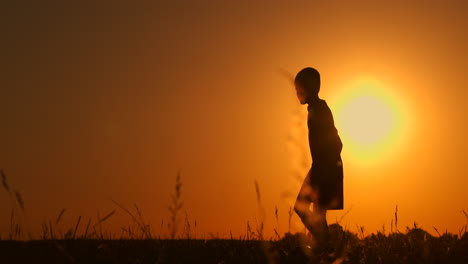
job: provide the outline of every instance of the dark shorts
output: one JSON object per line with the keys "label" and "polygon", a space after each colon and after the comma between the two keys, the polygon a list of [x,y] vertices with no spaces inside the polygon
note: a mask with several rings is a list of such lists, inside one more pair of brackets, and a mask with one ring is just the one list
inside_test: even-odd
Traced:
{"label": "dark shorts", "polygon": [[313,163],[312,167],[309,171],[303,183],[297,199],[315,203],[328,210],[340,210],[344,208],[343,185],[343,167],[341,161],[337,162],[329,163]]}

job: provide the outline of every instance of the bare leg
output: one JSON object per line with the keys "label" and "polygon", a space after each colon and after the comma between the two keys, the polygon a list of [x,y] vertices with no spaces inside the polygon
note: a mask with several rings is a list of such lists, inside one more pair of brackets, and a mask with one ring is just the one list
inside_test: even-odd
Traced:
{"label": "bare leg", "polygon": [[302,187],[300,191],[294,206],[294,209],[297,215],[298,215],[305,226],[309,231],[312,229],[311,222],[311,217],[312,212],[310,211],[311,197],[313,192],[312,188],[308,185],[307,180],[308,182],[308,178],[306,178]]}
{"label": "bare leg", "polygon": [[313,207],[313,211],[310,210],[310,206],[313,201],[318,201],[320,196],[319,191],[314,189],[310,184],[310,172],[306,177],[300,191],[294,206],[295,211],[301,220],[304,225],[314,237],[317,241],[318,245],[326,242],[328,238],[328,227],[326,219],[326,214],[327,210],[316,202],[314,202]]}
{"label": "bare leg", "polygon": [[294,207],[295,211],[298,215],[305,226],[314,237],[317,241],[318,244],[325,244],[328,239],[328,227],[326,218],[326,214],[327,210],[314,202],[313,211],[309,210],[311,202],[305,199],[301,199],[300,195],[296,202]]}
{"label": "bare leg", "polygon": [[321,206],[317,203],[313,203],[313,211],[310,210],[310,206],[312,199],[316,201],[318,197],[317,193],[312,190],[311,186],[304,185],[301,189],[295,204],[294,205],[294,210],[301,220],[304,225],[309,231],[313,236],[317,242],[317,246],[321,247],[327,244],[328,238],[327,210],[327,209]]}
{"label": "bare leg", "polygon": [[319,205],[314,203],[313,208],[311,221],[313,222],[313,229],[311,232],[315,237],[318,240],[319,244],[325,244],[328,240],[329,233],[328,230],[328,226],[326,218],[327,209],[322,207]]}
{"label": "bare leg", "polygon": [[295,204],[294,208],[296,213],[300,218],[303,223],[306,227],[308,230],[309,228],[309,219],[312,212],[309,209],[310,204],[311,204],[309,201],[301,200],[298,199]]}

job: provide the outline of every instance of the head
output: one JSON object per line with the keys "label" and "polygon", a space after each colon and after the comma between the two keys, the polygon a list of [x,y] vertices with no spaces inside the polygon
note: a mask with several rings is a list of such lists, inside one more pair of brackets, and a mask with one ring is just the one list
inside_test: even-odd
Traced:
{"label": "head", "polygon": [[320,74],[316,69],[308,67],[303,69],[296,75],[295,80],[295,85],[297,93],[297,96],[301,104],[305,104],[309,102],[314,99],[318,98],[318,94],[320,90]]}

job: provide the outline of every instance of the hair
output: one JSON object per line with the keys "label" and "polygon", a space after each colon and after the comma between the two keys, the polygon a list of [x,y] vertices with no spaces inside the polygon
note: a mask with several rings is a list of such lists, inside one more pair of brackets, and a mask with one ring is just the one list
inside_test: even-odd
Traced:
{"label": "hair", "polygon": [[295,79],[295,83],[300,83],[308,92],[316,94],[320,91],[320,86],[321,82],[319,73],[316,69],[309,67],[303,69],[296,75]]}

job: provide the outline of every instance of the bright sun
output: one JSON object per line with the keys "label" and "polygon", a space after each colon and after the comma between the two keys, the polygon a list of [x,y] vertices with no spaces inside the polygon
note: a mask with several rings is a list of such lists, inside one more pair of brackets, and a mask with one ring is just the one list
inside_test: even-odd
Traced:
{"label": "bright sun", "polygon": [[336,106],[335,122],[346,148],[347,148],[355,159],[366,162],[373,161],[384,156],[400,138],[402,126],[402,120],[401,107],[398,106],[397,101],[384,90],[382,85],[368,82],[360,82],[355,85],[345,93],[341,94]]}
{"label": "bright sun", "polygon": [[389,105],[388,105],[378,97],[367,95],[363,95],[349,101],[346,105],[343,106],[343,111],[340,116],[340,123],[344,132],[354,141],[364,147],[370,146],[384,139],[389,134],[393,127],[394,119],[392,111]]}

